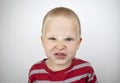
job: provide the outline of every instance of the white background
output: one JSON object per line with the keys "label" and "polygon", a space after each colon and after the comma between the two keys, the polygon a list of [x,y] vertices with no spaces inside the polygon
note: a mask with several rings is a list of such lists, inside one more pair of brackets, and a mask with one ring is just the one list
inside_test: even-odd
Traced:
{"label": "white background", "polygon": [[96,72],[99,83],[120,83],[120,67],[119,63],[120,57],[120,25],[120,0],[0,0],[0,83],[27,83],[28,73],[30,68],[33,64],[46,57],[44,53],[44,49],[42,47],[40,39],[41,32],[41,28],[42,20],[45,14],[51,9],[55,7],[62,6],[68,7],[75,11],[78,15],[80,17],[82,29],[82,34],[83,40],[80,48],[76,56],[82,59],[86,60],[90,62],[94,68],[95,72]]}

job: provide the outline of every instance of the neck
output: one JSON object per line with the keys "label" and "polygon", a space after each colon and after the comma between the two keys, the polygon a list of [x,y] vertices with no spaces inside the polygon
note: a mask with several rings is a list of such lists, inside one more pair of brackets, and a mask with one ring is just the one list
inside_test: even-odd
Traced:
{"label": "neck", "polygon": [[47,67],[53,71],[58,71],[68,68],[71,64],[72,61],[67,62],[69,63],[63,64],[58,64],[52,63],[48,60],[46,60],[46,63]]}

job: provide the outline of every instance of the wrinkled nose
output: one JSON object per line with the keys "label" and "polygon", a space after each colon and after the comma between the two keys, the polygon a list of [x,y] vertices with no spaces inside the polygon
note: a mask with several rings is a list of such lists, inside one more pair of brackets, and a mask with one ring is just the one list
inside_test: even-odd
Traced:
{"label": "wrinkled nose", "polygon": [[62,50],[66,48],[65,44],[61,41],[59,41],[58,43],[57,41],[56,48],[61,51]]}

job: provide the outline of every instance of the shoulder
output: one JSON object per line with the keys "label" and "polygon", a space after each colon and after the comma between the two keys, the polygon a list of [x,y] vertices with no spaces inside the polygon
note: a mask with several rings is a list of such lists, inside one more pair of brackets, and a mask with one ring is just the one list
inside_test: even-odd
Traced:
{"label": "shoulder", "polygon": [[45,60],[42,60],[38,62],[34,64],[33,64],[29,71],[29,79],[30,83],[34,83],[32,82],[34,81],[38,78],[40,78],[37,76],[44,75],[45,72],[45,74],[48,73],[44,68],[45,62]]}
{"label": "shoulder", "polygon": [[81,59],[76,58],[74,59],[73,60],[73,66],[74,68],[83,69],[87,71],[93,70],[93,68],[89,62]]}
{"label": "shoulder", "polygon": [[87,61],[81,59],[75,58],[73,60],[73,64],[76,65],[83,64],[87,64],[92,65]]}
{"label": "shoulder", "polygon": [[42,60],[38,62],[34,64],[33,64],[29,71],[29,76],[31,76],[36,74],[37,75],[39,73],[47,73],[47,72],[44,68],[45,62],[46,61]]}
{"label": "shoulder", "polygon": [[44,60],[42,60],[37,62],[31,66],[30,71],[38,69],[41,69],[43,66]]}
{"label": "shoulder", "polygon": [[73,68],[68,72],[72,72],[70,71],[74,72],[74,75],[77,71],[77,76],[83,77],[81,76],[86,77],[88,82],[86,83],[97,83],[97,80],[96,75],[93,68],[89,62],[81,59],[76,59],[76,57],[73,61],[73,65],[74,63]]}

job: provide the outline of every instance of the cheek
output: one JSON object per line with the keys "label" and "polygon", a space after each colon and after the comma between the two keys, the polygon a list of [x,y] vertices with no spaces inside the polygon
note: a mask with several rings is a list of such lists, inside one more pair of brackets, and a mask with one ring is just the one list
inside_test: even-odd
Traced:
{"label": "cheek", "polygon": [[78,45],[79,46],[77,42],[76,41],[66,44],[68,47],[69,48],[73,49],[73,50],[77,49]]}
{"label": "cheek", "polygon": [[49,56],[51,52],[51,45],[49,43],[45,43],[45,45],[44,49],[47,56]]}
{"label": "cheek", "polygon": [[50,51],[53,47],[54,46],[53,43],[46,41],[45,44],[45,50]]}
{"label": "cheek", "polygon": [[73,54],[75,54],[77,50],[78,47],[77,44],[69,44],[68,46],[67,44],[68,53]]}

